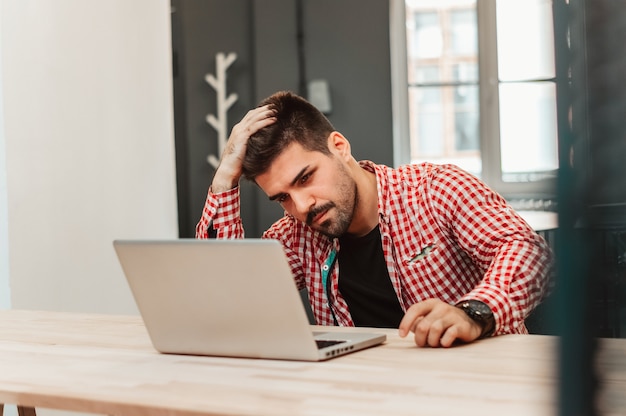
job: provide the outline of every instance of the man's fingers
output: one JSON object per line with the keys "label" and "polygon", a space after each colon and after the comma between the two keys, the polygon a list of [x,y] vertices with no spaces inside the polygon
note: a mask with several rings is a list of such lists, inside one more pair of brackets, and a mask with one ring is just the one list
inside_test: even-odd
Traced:
{"label": "man's fingers", "polygon": [[418,322],[418,318],[421,318],[428,314],[432,309],[432,304],[428,300],[411,306],[406,312],[403,318],[400,323],[399,328],[399,335],[403,337],[407,336],[409,332],[415,332],[415,327]]}
{"label": "man's fingers", "polygon": [[456,340],[457,340],[459,332],[458,326],[454,325],[449,327],[446,330],[440,338],[440,346],[445,348],[450,347],[451,347]]}
{"label": "man's fingers", "polygon": [[275,111],[271,109],[267,106],[262,106],[264,107],[259,107],[249,111],[246,115],[241,121],[249,125],[253,125],[259,122],[265,122],[272,119],[275,113]]}
{"label": "man's fingers", "polygon": [[424,346],[427,344],[428,330],[430,323],[425,317],[421,316],[416,319],[411,327],[411,332],[413,332],[416,345],[420,346]]}
{"label": "man's fingers", "polygon": [[249,110],[246,114],[242,119],[243,122],[250,121],[255,119],[267,117],[267,114],[272,114],[275,112],[274,111],[270,109],[268,105],[266,105]]}
{"label": "man's fingers", "polygon": [[480,334],[480,327],[475,323],[462,311],[454,306],[435,299],[431,299],[413,305],[408,309],[399,326],[399,335],[404,338],[409,332],[413,332],[415,344],[421,347],[425,346],[436,347],[449,347],[453,345],[456,340],[466,341],[468,342],[477,338]]}
{"label": "man's fingers", "polygon": [[263,106],[248,111],[241,121],[233,127],[233,132],[235,136],[241,135],[245,139],[246,139],[261,129],[275,122],[274,111],[267,106]]}
{"label": "man's fingers", "polygon": [[414,328],[414,338],[416,345],[421,347],[428,346],[432,347],[449,346],[454,342],[458,333],[455,322],[444,317],[435,319],[431,319],[427,316],[422,318],[421,318]]}
{"label": "man's fingers", "polygon": [[427,331],[427,337],[426,335],[427,344],[431,347],[439,347],[441,342],[442,335],[447,328],[442,320],[438,319],[431,323]]}

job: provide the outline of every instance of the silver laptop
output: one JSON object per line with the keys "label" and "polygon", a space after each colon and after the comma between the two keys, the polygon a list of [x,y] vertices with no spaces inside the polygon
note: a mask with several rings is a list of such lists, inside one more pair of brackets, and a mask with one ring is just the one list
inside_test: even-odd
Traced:
{"label": "silver laptop", "polygon": [[275,240],[250,239],[228,240],[206,240],[181,239],[166,241],[114,240],[115,250],[155,349],[164,353],[315,361],[324,360],[383,343],[386,339],[386,335],[369,332],[314,332],[309,322],[281,245]]}

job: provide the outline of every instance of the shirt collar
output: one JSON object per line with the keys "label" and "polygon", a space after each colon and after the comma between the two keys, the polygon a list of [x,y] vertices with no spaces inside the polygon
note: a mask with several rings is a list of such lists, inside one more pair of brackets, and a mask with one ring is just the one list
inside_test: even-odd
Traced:
{"label": "shirt collar", "polygon": [[363,160],[358,162],[362,168],[370,172],[375,173],[377,186],[378,206],[378,212],[380,220],[386,222],[388,221],[389,216],[387,211],[390,209],[388,202],[388,184],[389,180],[388,173],[389,167],[382,165],[376,164],[368,160]]}

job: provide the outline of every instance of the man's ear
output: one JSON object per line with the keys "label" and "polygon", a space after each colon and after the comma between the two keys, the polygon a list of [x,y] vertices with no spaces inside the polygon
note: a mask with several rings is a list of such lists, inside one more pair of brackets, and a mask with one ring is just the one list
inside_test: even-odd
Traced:
{"label": "man's ear", "polygon": [[329,136],[328,141],[328,145],[331,152],[340,156],[344,158],[351,158],[351,149],[349,141],[340,133],[334,130]]}

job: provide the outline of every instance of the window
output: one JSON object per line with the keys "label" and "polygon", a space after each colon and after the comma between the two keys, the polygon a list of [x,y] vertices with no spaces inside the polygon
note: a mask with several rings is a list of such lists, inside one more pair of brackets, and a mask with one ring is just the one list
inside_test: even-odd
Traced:
{"label": "window", "polygon": [[425,161],[456,164],[480,177],[496,190],[509,197],[553,196],[557,169],[556,82],[555,78],[552,9],[552,0],[391,0],[391,19],[392,65],[394,100],[394,144],[396,164]]}

